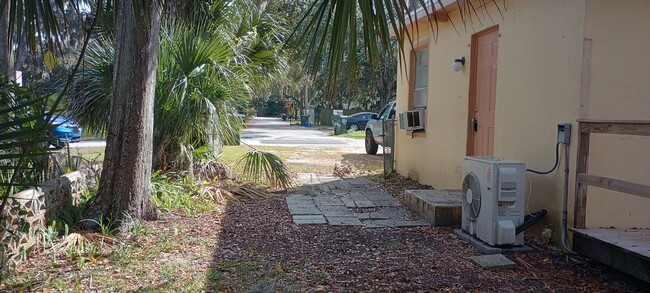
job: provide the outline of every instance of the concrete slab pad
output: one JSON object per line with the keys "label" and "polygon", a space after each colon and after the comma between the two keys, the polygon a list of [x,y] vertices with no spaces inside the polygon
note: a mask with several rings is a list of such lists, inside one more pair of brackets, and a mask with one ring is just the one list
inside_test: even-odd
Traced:
{"label": "concrete slab pad", "polygon": [[354,200],[355,205],[360,208],[367,208],[376,207],[375,203],[372,202],[372,201],[365,199],[366,200],[362,199],[363,200]]}
{"label": "concrete slab pad", "polygon": [[483,268],[496,269],[512,269],[516,268],[516,264],[505,256],[501,254],[493,254],[489,255],[484,255],[474,256],[470,257],[473,261]]}
{"label": "concrete slab pad", "polygon": [[335,176],[329,175],[318,175],[318,178],[321,183],[327,183],[336,181],[341,180],[340,178]]}
{"label": "concrete slab pad", "polygon": [[313,200],[316,205],[322,206],[326,205],[333,206],[345,206],[345,205],[338,197],[330,196],[319,196],[314,198]]}
{"label": "concrete slab pad", "polygon": [[350,178],[344,180],[354,187],[366,187],[369,185],[373,184],[372,182],[365,178]]}
{"label": "concrete slab pad", "polygon": [[340,226],[359,226],[363,225],[359,219],[353,216],[352,217],[346,216],[326,216],[329,225]]}
{"label": "concrete slab pad", "polygon": [[341,197],[341,196],[345,196],[350,194],[350,190],[348,189],[333,189],[329,192],[332,194]]}
{"label": "concrete slab pad", "polygon": [[340,198],[341,202],[343,202],[346,207],[351,208],[357,207],[354,201],[350,196],[346,195],[345,195]]}
{"label": "concrete slab pad", "polygon": [[432,225],[427,221],[422,220],[418,221],[400,220],[399,220],[394,220],[395,227],[413,227],[428,226]]}
{"label": "concrete slab pad", "polygon": [[307,185],[315,184],[320,183],[320,181],[317,175],[313,173],[298,173],[297,176],[297,180],[300,184]]}
{"label": "concrete slab pad", "polygon": [[321,214],[321,212],[319,208],[312,202],[292,202],[290,201],[286,203],[289,210],[292,215],[314,215]]}
{"label": "concrete slab pad", "polygon": [[469,242],[471,244],[483,254],[492,254],[515,253],[532,252],[534,251],[532,247],[524,245],[505,248],[491,246],[477,238],[469,234],[461,229],[454,229],[453,234],[462,239]]}
{"label": "concrete slab pad", "polygon": [[374,189],[370,190],[363,190],[360,192],[362,196],[363,196],[370,199],[377,199],[377,200],[381,199],[385,199],[392,198],[391,196],[382,190],[377,189]]}
{"label": "concrete slab pad", "polygon": [[355,217],[359,218],[361,220],[366,220],[371,219],[371,213],[354,213]]}
{"label": "concrete slab pad", "polygon": [[297,194],[291,194],[286,197],[286,199],[304,200],[308,199],[312,199],[312,196],[303,194],[295,193]]}
{"label": "concrete slab pad", "polygon": [[462,211],[462,194],[456,190],[405,190],[404,203],[407,207],[425,219],[429,221],[435,226],[458,225],[461,223]]}
{"label": "concrete slab pad", "polygon": [[392,207],[386,207],[374,212],[371,212],[371,218],[374,219],[399,219],[404,217],[408,214],[407,213],[406,209],[402,208]]}
{"label": "concrete slab pad", "polygon": [[330,182],[331,185],[333,185],[333,189],[342,189],[348,191],[352,189],[352,185],[341,179],[339,180]]}
{"label": "concrete slab pad", "polygon": [[305,208],[316,207],[316,204],[313,202],[288,202],[286,203],[289,208],[290,209],[295,208],[302,209],[300,208]]}
{"label": "concrete slab pad", "polygon": [[293,215],[293,219],[294,223],[299,225],[312,224],[326,224],[327,222],[324,216],[322,215]]}
{"label": "concrete slab pad", "polygon": [[376,199],[372,198],[374,199],[370,199],[376,206],[381,207],[398,207],[402,206],[400,202],[396,199]]}
{"label": "concrete slab pad", "polygon": [[317,208],[291,208],[290,206],[289,210],[291,215],[322,215],[323,213]]}
{"label": "concrete slab pad", "polygon": [[320,213],[326,216],[341,217],[354,217],[354,213],[349,209],[344,206],[331,206],[326,205],[322,206],[318,206]]}
{"label": "concrete slab pad", "polygon": [[375,220],[369,219],[371,220],[364,220],[363,223],[365,227],[370,228],[381,228],[392,227],[396,227],[396,225],[395,221],[391,220]]}
{"label": "concrete slab pad", "polygon": [[365,198],[361,192],[355,191],[351,191],[350,190],[349,195],[352,199],[358,199]]}
{"label": "concrete slab pad", "polygon": [[316,184],[318,185],[313,185],[314,188],[317,189],[316,193],[332,194],[331,193],[331,187],[326,184]]}
{"label": "concrete slab pad", "polygon": [[288,205],[303,205],[301,206],[309,205],[313,205],[315,204],[313,199],[309,198],[290,198],[288,197],[284,200],[286,201]]}

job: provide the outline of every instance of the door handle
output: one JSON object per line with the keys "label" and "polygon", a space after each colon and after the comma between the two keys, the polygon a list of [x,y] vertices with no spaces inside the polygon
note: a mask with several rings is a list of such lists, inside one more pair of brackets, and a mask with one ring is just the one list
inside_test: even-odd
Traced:
{"label": "door handle", "polygon": [[475,118],[473,118],[471,122],[471,128],[473,132],[477,132],[478,128],[478,120]]}

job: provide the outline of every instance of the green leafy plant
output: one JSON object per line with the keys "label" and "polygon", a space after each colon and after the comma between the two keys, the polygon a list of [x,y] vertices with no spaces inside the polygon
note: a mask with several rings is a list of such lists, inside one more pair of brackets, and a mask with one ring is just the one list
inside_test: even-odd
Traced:
{"label": "green leafy plant", "polygon": [[157,208],[166,211],[182,211],[187,215],[191,216],[208,211],[213,210],[216,205],[215,199],[210,192],[202,192],[200,184],[185,178],[174,178],[156,171],[152,177],[152,189],[154,194],[153,201]]}
{"label": "green leafy plant", "polygon": [[272,187],[289,188],[293,185],[293,180],[290,171],[287,166],[279,157],[274,154],[253,149],[247,153],[238,161],[237,165],[243,165],[243,171],[242,176],[246,179],[256,183],[268,184]]}
{"label": "green leafy plant", "polygon": [[93,219],[84,219],[79,222],[89,222],[92,224],[96,225],[99,230],[100,234],[104,236],[108,236],[116,234],[120,228],[116,219],[114,218],[107,218],[100,214],[97,220]]}
{"label": "green leafy plant", "polygon": [[122,244],[120,244],[113,252],[111,256],[110,256],[112,260],[117,262],[119,265],[124,266],[130,264],[132,260],[132,256],[133,254],[130,248],[129,247]]}
{"label": "green leafy plant", "polygon": [[70,228],[74,228],[82,219],[83,214],[85,210],[83,206],[74,206],[69,201],[66,206],[58,210],[53,217],[51,224],[54,224],[60,235],[64,231],[68,230]]}
{"label": "green leafy plant", "polygon": [[57,224],[56,220],[53,220],[51,224],[46,226],[47,227],[39,227],[36,234],[40,235],[41,240],[41,244],[45,247],[53,247],[56,240],[59,235],[59,231],[57,228]]}
{"label": "green leafy plant", "polygon": [[[156,170],[174,169],[179,170],[192,166],[192,150],[208,149],[201,155],[213,160],[220,154],[222,145],[236,142],[243,124],[237,114],[243,105],[247,105],[254,88],[267,84],[282,71],[285,65],[284,55],[280,54],[286,30],[261,6],[250,3],[226,4],[218,0],[211,8],[210,15],[197,21],[170,20],[162,24],[161,41],[159,52],[154,113],[154,132],[153,165]],[[86,126],[93,129],[105,129],[108,118],[115,52],[112,37],[103,36],[90,46],[84,71],[79,73],[79,79],[70,98],[70,111]]]}
{"label": "green leafy plant", "polygon": [[142,220],[134,218],[130,214],[126,213],[125,212],[122,221],[123,222],[122,227],[126,228],[133,237],[138,237],[144,235],[147,231],[147,227]]}

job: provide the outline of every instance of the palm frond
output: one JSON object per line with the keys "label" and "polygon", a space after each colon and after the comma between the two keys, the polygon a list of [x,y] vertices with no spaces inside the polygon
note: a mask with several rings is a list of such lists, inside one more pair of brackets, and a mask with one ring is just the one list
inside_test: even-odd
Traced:
{"label": "palm frond", "polygon": [[248,180],[255,183],[268,184],[273,187],[290,188],[293,184],[291,173],[286,164],[277,156],[271,153],[259,151],[254,149],[245,154],[238,162],[237,165],[243,165],[243,171],[242,176]]}
{"label": "palm frond", "polygon": [[69,110],[78,121],[87,127],[93,129],[104,129],[108,120],[110,107],[110,98],[112,86],[114,53],[114,39],[107,37],[102,37],[94,39],[88,47],[82,70],[76,74],[74,86],[70,96]]}
{"label": "palm frond", "polygon": [[52,138],[50,132],[52,125],[46,119],[46,114],[49,109],[47,96],[38,96],[35,89],[22,88],[10,83],[1,83],[0,108],[0,187],[4,199],[14,192],[13,187],[21,187],[34,186],[47,179],[47,169],[48,143]]}
{"label": "palm frond", "polygon": [[[370,62],[373,73],[382,63],[380,50],[387,50],[389,55],[399,54],[402,64],[406,63],[407,57],[404,51],[395,52],[391,44],[391,33],[395,36],[400,47],[409,44],[413,46],[413,38],[417,36],[419,25],[416,19],[414,5],[419,5],[426,16],[426,20],[433,34],[435,40],[437,40],[440,19],[438,13],[448,14],[441,0],[315,0],[294,30],[289,41],[307,45],[307,54],[314,57],[308,58],[309,66],[314,73],[322,69],[327,70],[328,74],[326,85],[327,94],[332,98],[344,68],[341,64],[352,63],[348,69],[355,70],[355,64],[358,54],[365,54]],[[460,12],[463,23],[478,19],[478,8],[471,1],[455,0]],[[496,0],[484,0],[479,2],[481,7],[491,4],[495,5],[500,10]],[[357,49],[357,43],[363,39],[363,51]],[[355,79],[357,74],[348,74],[348,78]],[[323,69],[321,63],[322,59],[326,60]],[[359,27],[361,32],[356,32]],[[455,27],[452,21],[451,25]]]}

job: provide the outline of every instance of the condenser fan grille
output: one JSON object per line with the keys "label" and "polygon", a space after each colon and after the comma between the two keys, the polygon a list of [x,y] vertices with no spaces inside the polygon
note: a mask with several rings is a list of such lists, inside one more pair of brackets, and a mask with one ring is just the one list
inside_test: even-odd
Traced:
{"label": "condenser fan grille", "polygon": [[466,213],[471,220],[475,220],[478,216],[480,212],[481,204],[481,194],[480,187],[478,179],[474,173],[470,173],[466,175],[463,181],[462,191],[463,195],[464,207]]}

